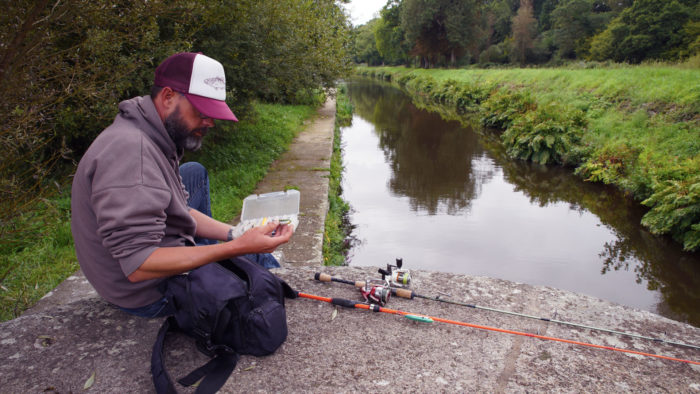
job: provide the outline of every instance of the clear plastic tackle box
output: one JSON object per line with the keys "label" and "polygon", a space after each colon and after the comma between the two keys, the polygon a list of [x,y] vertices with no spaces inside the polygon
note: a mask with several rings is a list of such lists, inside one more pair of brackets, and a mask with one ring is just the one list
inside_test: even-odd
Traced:
{"label": "clear plastic tackle box", "polygon": [[298,224],[298,218],[300,203],[300,192],[297,190],[288,190],[255,195],[250,195],[243,200],[243,206],[241,216],[241,224],[246,227],[252,227],[262,225],[270,221],[290,222],[296,228]]}

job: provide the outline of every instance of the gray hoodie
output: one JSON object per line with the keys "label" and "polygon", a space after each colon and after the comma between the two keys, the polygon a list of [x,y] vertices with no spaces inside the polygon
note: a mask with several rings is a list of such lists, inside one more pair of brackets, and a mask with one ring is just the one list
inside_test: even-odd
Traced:
{"label": "gray hoodie", "polygon": [[159,247],[192,245],[196,226],[187,206],[187,196],[179,172],[180,153],[166,131],[150,97],[144,96],[121,102],[116,120],[96,138],[80,161],[72,184],[72,229],[78,261],[86,277],[100,295],[109,302],[125,308],[134,308],[151,304],[162,297],[157,289],[160,279],[131,283],[127,278]]}

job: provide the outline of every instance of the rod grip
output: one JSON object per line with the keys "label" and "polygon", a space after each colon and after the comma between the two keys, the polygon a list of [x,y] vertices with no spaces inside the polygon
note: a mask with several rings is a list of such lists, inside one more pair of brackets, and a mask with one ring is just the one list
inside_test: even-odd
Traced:
{"label": "rod grip", "polygon": [[339,298],[333,298],[332,297],[331,302],[333,305],[337,305],[348,308],[355,308],[356,302],[350,300]]}
{"label": "rod grip", "polygon": [[322,273],[316,273],[314,277],[316,281],[317,280],[323,282],[330,282],[332,281],[332,277],[330,275]]}
{"label": "rod grip", "polygon": [[413,299],[414,297],[414,293],[412,290],[397,288],[392,288],[392,293],[393,293],[397,296],[404,298]]}

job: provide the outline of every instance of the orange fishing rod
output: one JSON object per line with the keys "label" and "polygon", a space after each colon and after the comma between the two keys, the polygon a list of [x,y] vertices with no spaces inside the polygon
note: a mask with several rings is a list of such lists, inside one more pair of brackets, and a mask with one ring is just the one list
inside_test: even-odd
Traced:
{"label": "orange fishing rod", "polygon": [[[617,335],[627,336],[633,338],[648,340],[658,343],[663,343],[700,350],[700,346],[692,344],[674,341],[626,332],[559,320],[552,318],[539,317],[521,313],[482,306],[457,301],[448,299],[441,296],[428,296],[419,294],[412,290],[398,287],[390,287],[391,295],[395,295],[403,298],[410,299],[419,298],[477,309],[500,313],[552,323],[591,330],[599,331]],[[323,282],[337,282],[352,285],[358,288],[365,288],[366,281],[351,281],[333,277],[331,275],[320,273],[315,273],[314,279]]]}
{"label": "orange fishing rod", "polygon": [[529,333],[493,327],[474,324],[419,314],[382,307],[378,305],[359,303],[350,300],[339,298],[332,298],[319,296],[298,292],[298,297],[320,301],[348,308],[362,309],[376,312],[380,312],[404,316],[410,319],[425,322],[431,322],[435,321],[450,324],[491,331],[534,338],[571,344],[638,355],[691,364],[700,365],[700,362],[684,359],[630,350],[600,345],[572,340]]}

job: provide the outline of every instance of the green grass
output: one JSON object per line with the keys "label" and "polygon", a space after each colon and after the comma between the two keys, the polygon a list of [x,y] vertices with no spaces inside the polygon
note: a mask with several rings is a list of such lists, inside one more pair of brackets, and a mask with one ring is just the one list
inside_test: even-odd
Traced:
{"label": "green grass", "polygon": [[323,256],[325,265],[346,265],[346,257],[349,247],[347,241],[349,228],[346,220],[349,204],[341,198],[342,191],[341,186],[343,166],[342,161],[341,136],[340,128],[349,125],[352,119],[353,108],[350,103],[343,84],[338,92],[336,103],[336,117],[332,157],[329,178],[329,210],[326,217],[324,231]]}
{"label": "green grass", "polygon": [[[265,175],[269,166],[288,146],[303,125],[315,112],[315,106],[290,106],[263,104],[255,104],[255,116],[234,125],[221,122],[206,138],[202,151],[188,156],[185,160],[198,160],[208,168],[210,177],[213,216],[222,221],[229,221],[239,214],[242,204],[242,199],[254,191],[256,185]],[[70,226],[70,196],[68,190],[49,200],[44,200],[30,209],[10,226],[12,230],[6,230],[2,235],[14,238],[12,243],[3,241],[3,246],[0,250],[0,321],[5,321],[18,316],[79,268],[76,260]]]}
{"label": "green grass", "polygon": [[452,117],[481,123],[500,130],[501,141],[511,157],[535,161],[545,164],[560,164],[573,167],[578,175],[587,180],[615,185],[651,209],[641,222],[654,233],[671,235],[688,250],[700,250],[700,100],[700,69],[662,64],[649,64],[640,66],[618,65],[602,68],[580,68],[426,70],[395,67],[358,68],[357,74],[391,81],[402,87],[418,101],[452,113]]}

